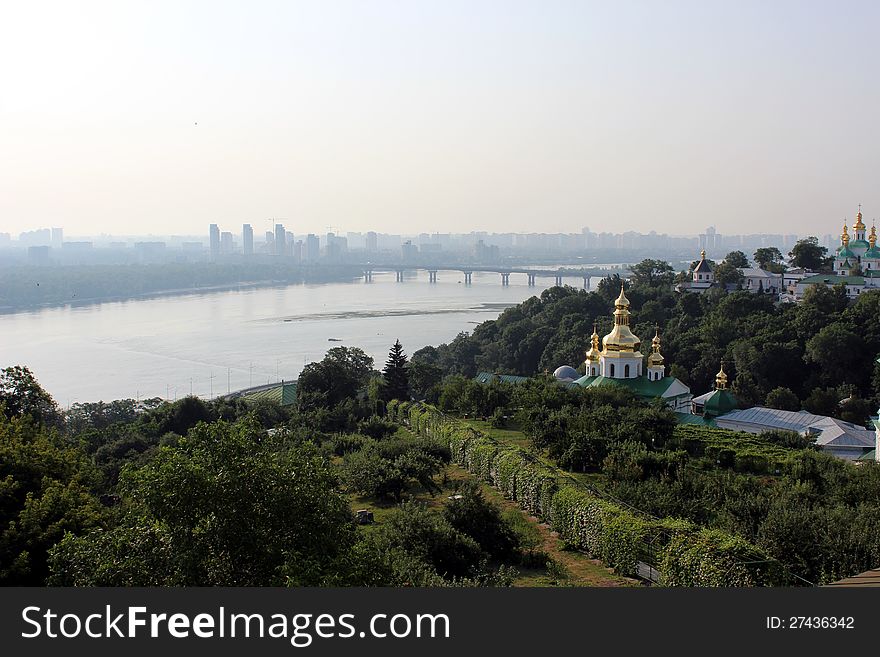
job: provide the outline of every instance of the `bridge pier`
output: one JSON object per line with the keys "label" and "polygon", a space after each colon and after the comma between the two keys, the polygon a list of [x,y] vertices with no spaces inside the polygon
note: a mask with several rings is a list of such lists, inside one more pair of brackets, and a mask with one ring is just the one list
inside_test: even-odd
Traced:
{"label": "bridge pier", "polygon": [[583,276],[584,288],[584,290],[589,291],[590,291],[590,277],[588,276]]}
{"label": "bridge pier", "polygon": [[404,270],[396,270],[396,282],[403,282],[404,280]]}
{"label": "bridge pier", "polygon": [[563,284],[563,276],[558,274],[555,277],[555,285],[561,287]]}
{"label": "bridge pier", "polygon": [[502,287],[503,286],[508,286],[509,284],[509,279],[510,273],[508,272],[501,272]]}
{"label": "bridge pier", "polygon": [[527,273],[528,281],[528,286],[530,287],[534,287],[536,283],[536,275],[531,273],[529,273],[528,275]]}
{"label": "bridge pier", "polygon": [[429,283],[437,283],[437,270],[428,270],[429,276]]}
{"label": "bridge pier", "polygon": [[372,278],[373,274],[372,270],[366,270],[364,273],[364,281],[367,282],[372,282]]}
{"label": "bridge pier", "polygon": [[472,281],[472,272],[470,271],[463,271],[463,272],[465,279],[465,285],[471,285]]}

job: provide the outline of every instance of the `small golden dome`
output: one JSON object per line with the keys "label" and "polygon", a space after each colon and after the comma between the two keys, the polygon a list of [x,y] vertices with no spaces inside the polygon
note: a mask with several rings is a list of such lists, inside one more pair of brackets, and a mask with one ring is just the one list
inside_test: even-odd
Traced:
{"label": "small golden dome", "polygon": [[648,364],[652,366],[662,366],[664,363],[664,358],[660,352],[661,340],[659,336],[659,327],[655,325],[655,335],[652,341],[652,351],[648,358]]}
{"label": "small golden dome", "polygon": [[854,228],[853,226],[854,231],[864,231],[866,227],[863,221],[861,209],[861,205],[859,203],[859,207]]}
{"label": "small golden dome", "polygon": [[841,241],[844,246],[847,246],[849,242],[848,227],[846,223],[844,223],[843,230],[843,232],[841,236]]}
{"label": "small golden dome", "polygon": [[869,238],[870,247],[873,248],[871,249],[875,248],[877,238],[876,233],[876,227],[877,226],[873,225],[872,226]]}
{"label": "small golden dome", "polygon": [[728,381],[728,377],[724,371],[724,365],[722,360],[720,371],[716,375],[715,386],[716,390],[722,390],[726,389]]}
{"label": "small golden dome", "polygon": [[591,348],[586,353],[586,360],[589,362],[598,362],[600,359],[600,354],[601,352],[599,342],[599,337],[596,325],[594,322],[593,332],[591,338]]}
{"label": "small golden dome", "polygon": [[624,284],[625,283],[621,282],[621,289],[620,294],[615,301],[615,305],[617,309],[626,308],[631,304],[625,295],[624,290]]}

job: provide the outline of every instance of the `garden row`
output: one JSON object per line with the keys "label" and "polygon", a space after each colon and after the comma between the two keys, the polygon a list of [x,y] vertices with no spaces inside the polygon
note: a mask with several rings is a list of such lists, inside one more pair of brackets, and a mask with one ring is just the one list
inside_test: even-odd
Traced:
{"label": "garden row", "polygon": [[[739,472],[755,474],[777,474],[784,470],[786,463],[799,445],[786,446],[773,442],[765,435],[688,425],[677,425],[671,439],[665,447],[684,449],[691,457],[711,459],[720,467],[733,469]],[[798,436],[792,432],[791,439],[799,440]],[[770,432],[781,435],[788,432]]]}
{"label": "garden row", "polygon": [[640,562],[647,563],[660,572],[660,584],[666,586],[760,586],[786,583],[782,568],[759,548],[740,538],[723,532],[701,528],[683,520],[650,518],[603,498],[568,479],[564,473],[543,463],[519,448],[502,445],[475,429],[425,404],[391,401],[386,409],[390,418],[409,427],[414,432],[440,440],[450,448],[453,460],[518,503],[523,509],[548,522],[566,543],[599,559],[622,575],[638,576]]}

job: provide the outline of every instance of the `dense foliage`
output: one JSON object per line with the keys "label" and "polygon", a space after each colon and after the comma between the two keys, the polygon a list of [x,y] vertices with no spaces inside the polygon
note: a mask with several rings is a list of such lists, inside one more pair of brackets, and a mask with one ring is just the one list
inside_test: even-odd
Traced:
{"label": "dense foliage", "polygon": [[[665,283],[649,283],[656,274],[654,266],[625,291],[631,303],[633,331],[642,337],[654,334],[654,326],[659,324],[663,354],[670,366],[670,373],[689,385],[696,395],[711,389],[720,362],[724,360],[735,394],[747,405],[772,404],[835,416],[863,424],[878,406],[880,366],[875,362],[880,354],[880,292],[870,290],[851,303],[842,287],[814,286],[799,304],[778,304],[769,295],[714,289],[703,295],[677,294]],[[416,351],[411,362],[439,368],[444,374],[470,378],[480,371],[531,376],[541,372],[551,372],[561,365],[581,366],[595,322],[601,335],[610,331],[612,303],[620,288],[609,283],[593,292],[556,287],[505,311],[495,320],[483,322],[470,334],[462,333],[449,343]],[[427,399],[437,401],[438,389]],[[643,351],[649,348],[649,340],[643,340]]]}

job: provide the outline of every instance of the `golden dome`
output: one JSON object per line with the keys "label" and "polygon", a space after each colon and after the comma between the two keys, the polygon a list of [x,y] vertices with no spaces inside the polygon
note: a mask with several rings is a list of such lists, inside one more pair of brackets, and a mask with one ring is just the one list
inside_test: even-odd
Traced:
{"label": "golden dome", "polygon": [[864,231],[866,227],[863,221],[861,210],[861,206],[859,204],[859,209],[857,214],[856,221],[853,228],[854,231]]}
{"label": "golden dome", "polygon": [[652,351],[648,358],[648,362],[649,366],[662,366],[664,363],[664,358],[660,352],[661,341],[659,335],[659,327],[655,326],[655,335],[652,341]]}
{"label": "golden dome", "polygon": [[876,234],[876,226],[872,224],[871,233],[870,231],[869,241],[871,249],[875,249],[877,237]]}
{"label": "golden dome", "polygon": [[724,371],[724,365],[722,360],[720,371],[716,374],[715,387],[716,390],[722,390],[726,389],[728,381],[728,377]]}
{"label": "golden dome", "polygon": [[841,241],[844,246],[847,246],[849,242],[848,227],[845,222],[844,224],[843,228],[843,232],[841,236]]}
{"label": "golden dome", "polygon": [[632,352],[640,350],[641,341],[629,328],[629,312],[628,308],[630,304],[624,293],[624,287],[622,282],[620,295],[615,302],[615,309],[614,313],[615,325],[610,333],[603,338],[603,355],[616,352]]}
{"label": "golden dome", "polygon": [[589,362],[599,362],[601,352],[599,344],[599,337],[596,329],[596,325],[594,322],[593,332],[591,338],[591,348],[586,353],[586,360]]}

